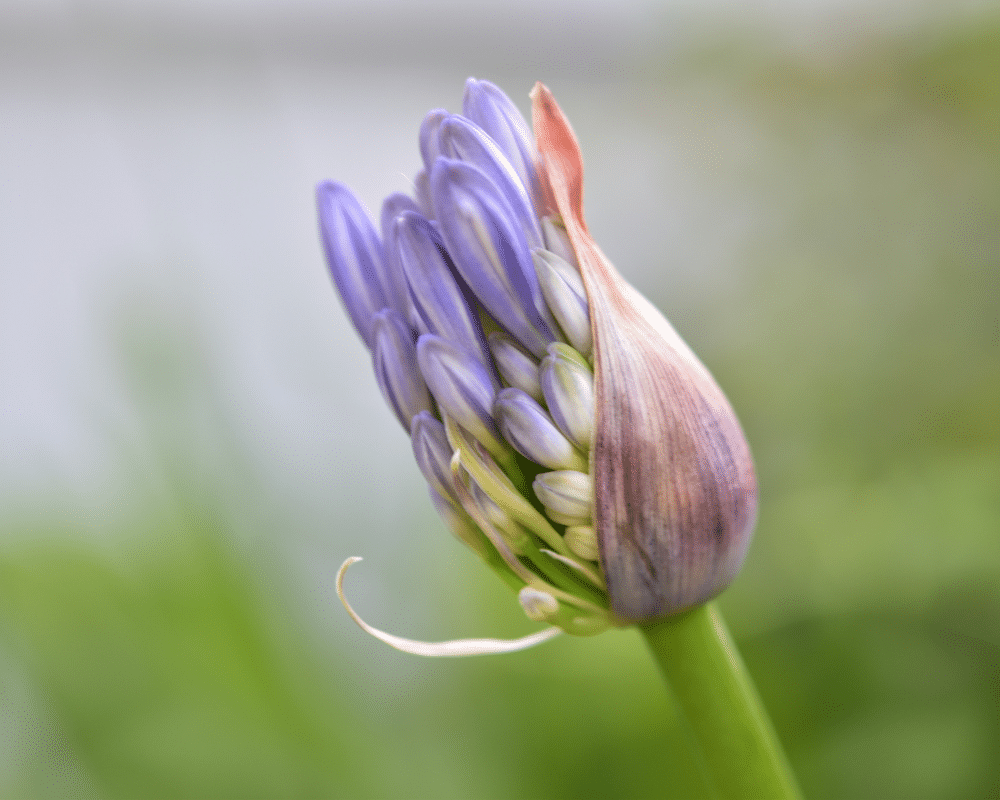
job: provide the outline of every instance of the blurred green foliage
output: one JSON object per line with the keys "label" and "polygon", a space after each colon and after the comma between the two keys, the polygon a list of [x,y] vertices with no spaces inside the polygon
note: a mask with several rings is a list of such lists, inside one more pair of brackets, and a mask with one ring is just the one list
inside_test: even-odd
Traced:
{"label": "blurred green foliage", "polygon": [[[1000,798],[1000,178],[1000,24],[991,19],[965,28],[866,42],[822,65],[744,44],[702,50],[661,70],[663,86],[710,80],[732,110],[765,134],[771,148],[732,178],[763,197],[765,224],[747,244],[745,277],[704,310],[705,327],[721,331],[707,359],[740,412],[757,455],[762,488],[760,531],[744,573],[721,602],[809,798]],[[99,545],[73,544],[46,520],[6,520],[0,561],[0,795],[11,798],[494,797],[700,797],[703,791],[653,667],[634,632],[612,632],[588,641],[563,639],[516,657],[423,663],[378,650],[385,671],[367,670],[346,648],[320,643],[289,593],[275,590],[288,571],[241,547],[228,506],[191,476],[180,474],[169,507],[151,511]],[[458,617],[483,621],[511,598],[481,572],[462,576],[456,591],[476,599]],[[183,473],[183,439],[173,442],[170,471]]]}

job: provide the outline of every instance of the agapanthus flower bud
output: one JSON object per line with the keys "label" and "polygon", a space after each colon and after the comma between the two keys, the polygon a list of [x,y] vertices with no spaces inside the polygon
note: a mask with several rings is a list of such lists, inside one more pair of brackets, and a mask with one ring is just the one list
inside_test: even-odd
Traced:
{"label": "agapanthus flower bud", "polygon": [[557,614],[560,608],[557,599],[552,595],[546,592],[537,590],[526,586],[519,593],[519,600],[527,616],[532,620],[541,622],[549,620]]}
{"label": "agapanthus flower bud", "polygon": [[[357,330],[374,355],[378,384],[412,438],[415,459],[428,483],[432,501],[450,529],[516,590],[526,615],[575,634],[590,635],[613,625],[648,622],[702,604],[728,585],[744,558],[756,514],[756,488],[750,453],[731,408],[714,380],[659,312],[621,278],[590,238],[582,212],[582,161],[573,133],[548,90],[538,84],[532,94],[536,142],[513,103],[491,83],[469,79],[461,116],[433,110],[419,128],[423,168],[415,179],[417,202],[396,194],[383,204],[381,240],[360,203],[341,184],[323,183],[317,190],[323,243],[334,280]],[[357,624],[394,646],[425,655],[471,654],[519,649],[548,637],[545,633],[508,643],[491,640],[429,644],[404,640],[367,626],[343,600]]]}
{"label": "agapanthus flower bud", "polygon": [[542,407],[523,391],[515,388],[507,388],[498,393],[494,405],[494,415],[506,440],[519,452],[530,460],[554,470],[565,469],[580,469],[586,467],[586,459],[562,433]]}
{"label": "agapanthus flower bud", "polygon": [[547,215],[541,218],[541,223],[546,249],[560,257],[574,269],[578,271],[575,254],[567,232],[560,218]]}
{"label": "agapanthus flower bud", "polygon": [[537,497],[550,514],[557,513],[560,517],[574,521],[562,523],[569,525],[586,525],[590,523],[593,504],[593,481],[588,473],[572,470],[560,470],[538,474],[534,481],[533,488]]}
{"label": "agapanthus flower bud", "polygon": [[544,401],[539,376],[539,362],[522,346],[506,333],[495,331],[488,335],[488,343],[493,359],[502,378],[508,386],[520,389],[538,402]]}
{"label": "agapanthus flower bud", "polygon": [[321,237],[328,263],[337,288],[355,328],[368,347],[372,347],[372,330],[374,315],[388,305],[386,288],[382,280],[382,249],[380,240],[368,215],[344,184],[327,181],[319,184],[316,191]]}
{"label": "agapanthus flower bud", "polygon": [[393,409],[404,428],[409,431],[413,417],[419,413],[432,408],[430,395],[418,366],[412,332],[400,314],[393,309],[387,308],[375,315],[373,325],[373,353],[375,374],[384,397]]}
{"label": "agapanthus flower bud", "polygon": [[563,343],[549,344],[548,354],[540,363],[539,378],[544,398],[553,420],[562,433],[584,452],[590,452],[594,421],[593,407],[594,387],[593,376],[588,364],[579,353]]}
{"label": "agapanthus flower bud", "polygon": [[441,154],[447,157],[465,162],[480,169],[502,193],[509,203],[514,217],[520,225],[530,248],[542,247],[543,241],[541,228],[530,197],[513,167],[497,146],[481,128],[459,115],[450,115],[441,122],[438,135]]}
{"label": "agapanthus flower bud", "polygon": [[584,356],[590,356],[592,349],[592,338],[587,297],[580,274],[568,261],[551,251],[537,247],[533,252],[533,259],[542,293],[568,342]]}
{"label": "agapanthus flower bud", "polygon": [[399,263],[398,244],[396,238],[395,220],[405,212],[414,212],[419,214],[419,207],[413,199],[403,193],[392,193],[383,202],[380,217],[380,227],[382,239],[382,257],[387,304],[399,312],[404,319],[412,323],[414,319],[414,311],[410,299],[406,276]]}
{"label": "agapanthus flower bud", "polygon": [[599,557],[599,551],[596,534],[592,526],[588,525],[574,525],[567,527],[564,536],[567,545],[574,554],[589,561],[597,561]]}
{"label": "agapanthus flower bud", "polygon": [[503,449],[493,416],[493,406],[496,390],[494,379],[488,370],[470,351],[443,338],[432,334],[424,334],[418,339],[416,352],[420,370],[438,405],[443,411],[461,424],[492,452],[497,452]]}
{"label": "agapanthus flower bud", "polygon": [[494,319],[531,351],[540,356],[544,354],[547,343],[554,338],[551,327],[543,318],[544,303],[523,229],[502,192],[480,169],[463,162],[438,158],[431,173],[431,188],[436,216],[445,242],[458,271]]}
{"label": "agapanthus flower bud", "polygon": [[435,334],[448,341],[461,343],[486,365],[491,360],[474,305],[474,298],[470,298],[459,284],[442,239],[430,222],[420,215],[412,212],[405,212],[396,218],[392,226],[395,249],[401,276],[407,288],[409,305],[414,309],[416,322],[421,332]]}
{"label": "agapanthus flower bud", "polygon": [[541,214],[543,203],[536,166],[537,152],[535,141],[526,122],[514,104],[499,87],[487,81],[469,78],[466,83],[463,101],[463,115],[482,129],[497,145],[514,168],[532,200],[537,211]]}
{"label": "agapanthus flower bud", "polygon": [[419,134],[419,146],[425,169],[428,174],[434,163],[442,154],[439,134],[442,123],[450,114],[446,109],[435,109],[426,114],[421,124]]}
{"label": "agapanthus flower bud", "polygon": [[430,487],[440,496],[450,501],[455,505],[460,505],[455,493],[450,466],[453,450],[448,442],[443,424],[429,411],[422,411],[414,415],[411,424],[411,439],[415,459]]}

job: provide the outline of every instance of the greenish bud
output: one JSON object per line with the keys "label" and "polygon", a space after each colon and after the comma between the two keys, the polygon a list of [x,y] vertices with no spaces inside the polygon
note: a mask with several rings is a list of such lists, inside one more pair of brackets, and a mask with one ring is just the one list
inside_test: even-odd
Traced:
{"label": "greenish bud", "polygon": [[473,482],[471,490],[474,498],[490,522],[500,533],[515,555],[524,555],[530,546],[529,538],[524,529],[487,494],[477,483]]}
{"label": "greenish bud", "polygon": [[589,525],[574,525],[566,528],[564,539],[570,550],[579,557],[589,561],[597,561],[599,557],[599,552],[596,534],[593,527]]}
{"label": "greenish bud", "polygon": [[433,487],[429,487],[429,493],[434,506],[440,516],[454,536],[483,558],[488,556],[490,546],[488,541],[474,522],[464,510],[439,494]]}

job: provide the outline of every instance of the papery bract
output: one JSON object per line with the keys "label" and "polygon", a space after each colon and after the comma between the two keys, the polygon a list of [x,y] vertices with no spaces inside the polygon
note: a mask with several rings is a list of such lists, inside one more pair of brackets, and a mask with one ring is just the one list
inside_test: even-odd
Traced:
{"label": "papery bract", "polygon": [[613,612],[622,620],[643,621],[684,610],[709,600],[729,584],[743,562],[756,517],[756,481],[749,449],[733,410],[715,381],[662,315],[620,276],[590,236],[583,216],[583,165],[579,147],[569,124],[547,88],[537,83],[532,93],[534,124],[547,191],[568,232],[587,290],[594,341],[595,367],[595,437],[590,457],[595,496],[594,523]]}

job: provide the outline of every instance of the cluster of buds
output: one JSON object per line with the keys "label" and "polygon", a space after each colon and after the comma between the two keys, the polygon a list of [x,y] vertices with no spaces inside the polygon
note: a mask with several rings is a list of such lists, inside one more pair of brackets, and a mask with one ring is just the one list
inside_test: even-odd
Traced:
{"label": "cluster of buds", "polygon": [[535,135],[508,97],[490,82],[468,79],[461,115],[435,109],[424,118],[419,137],[423,167],[415,178],[416,198],[394,193],[383,202],[379,231],[349,188],[327,181],[317,187],[320,227],[328,265],[354,326],[373,355],[375,376],[385,398],[411,439],[416,462],[427,481],[432,501],[449,528],[516,590],[526,615],[571,633],[589,635],[614,625],[646,622],[702,604],[730,583],[745,556],[756,513],[756,489],[749,451],[734,414],[715,382],[661,314],[622,279],[589,237],[582,214],[582,164],[575,136],[548,90],[539,83],[532,94]]}

